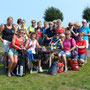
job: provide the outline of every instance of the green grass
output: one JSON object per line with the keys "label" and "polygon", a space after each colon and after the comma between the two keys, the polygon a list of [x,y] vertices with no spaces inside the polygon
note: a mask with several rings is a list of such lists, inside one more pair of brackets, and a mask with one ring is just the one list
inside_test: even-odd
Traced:
{"label": "green grass", "polygon": [[[0,65],[0,90],[90,90],[90,67],[89,69],[90,65],[90,60],[89,60],[90,58],[88,58],[88,62],[83,69],[82,67],[81,69],[81,66],[79,71],[75,71],[69,70],[68,72],[64,73],[59,73],[55,75],[49,75],[48,72],[41,73],[31,74],[30,74],[27,72],[26,76],[22,77],[14,76],[15,77],[10,77],[10,78],[6,76],[5,70],[3,65]],[[1,43],[0,41],[0,50],[2,50]],[[3,52],[0,52],[0,54],[3,54]]]}
{"label": "green grass", "polygon": [[55,75],[49,75],[48,72],[41,73],[31,74],[27,73],[26,76],[22,77],[16,77],[18,76],[10,77],[10,78],[6,76],[5,72],[4,67],[3,65],[0,65],[0,90],[90,90],[90,60],[89,60],[90,58],[88,58],[88,62],[83,69],[82,67],[81,69],[81,66],[79,71],[75,71],[69,70],[68,72],[64,73],[59,73]]}

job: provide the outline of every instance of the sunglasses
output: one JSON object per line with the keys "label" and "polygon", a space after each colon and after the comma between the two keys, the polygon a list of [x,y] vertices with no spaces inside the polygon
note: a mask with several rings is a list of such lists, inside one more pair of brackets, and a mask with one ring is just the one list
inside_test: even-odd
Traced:
{"label": "sunglasses", "polygon": [[69,34],[64,34],[67,35],[71,35]]}
{"label": "sunglasses", "polygon": [[79,35],[79,37],[82,37],[84,35]]}
{"label": "sunglasses", "polygon": [[61,37],[59,38],[63,38],[65,37]]}
{"label": "sunglasses", "polygon": [[51,25],[53,24],[48,24]]}

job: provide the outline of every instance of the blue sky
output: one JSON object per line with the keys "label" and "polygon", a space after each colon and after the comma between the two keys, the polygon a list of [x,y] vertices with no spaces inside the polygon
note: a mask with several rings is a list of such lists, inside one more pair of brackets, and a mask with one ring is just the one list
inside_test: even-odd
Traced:
{"label": "blue sky", "polygon": [[0,17],[0,23],[4,24],[5,22],[6,24],[6,20],[8,16],[12,16],[14,19],[14,23],[16,24],[18,18],[21,18],[26,20],[26,24],[27,28],[31,23],[30,21],[33,19],[35,19],[37,21],[41,21],[43,22],[44,20],[43,18],[44,14],[46,8],[47,10],[47,8],[52,6],[57,8],[60,9],[64,16],[64,21],[63,19],[62,25],[66,27],[69,21],[73,21],[74,22],[79,21],[81,24],[82,17],[82,13],[85,7],[86,8],[88,6],[90,6],[90,0],[0,0],[0,12],[1,10]]}

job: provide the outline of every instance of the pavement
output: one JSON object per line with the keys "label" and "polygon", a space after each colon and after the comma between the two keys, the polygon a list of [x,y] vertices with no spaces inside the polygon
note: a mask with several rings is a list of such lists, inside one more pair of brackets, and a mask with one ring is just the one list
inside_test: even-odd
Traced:
{"label": "pavement", "polygon": [[90,44],[89,47],[87,50],[87,56],[90,57]]}

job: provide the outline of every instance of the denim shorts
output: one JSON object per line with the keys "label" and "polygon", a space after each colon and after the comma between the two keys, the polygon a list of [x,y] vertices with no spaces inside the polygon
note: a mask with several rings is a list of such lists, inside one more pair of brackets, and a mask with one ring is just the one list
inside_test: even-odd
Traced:
{"label": "denim shorts", "polygon": [[71,57],[71,52],[68,53],[64,51],[62,51],[57,54],[62,54],[60,55],[65,54],[67,58]]}
{"label": "denim shorts", "polygon": [[7,54],[10,55],[18,55],[18,53],[16,49],[8,47],[8,51]]}
{"label": "denim shorts", "polygon": [[78,55],[74,58],[76,59],[80,59],[85,60],[85,59],[87,55],[85,54],[81,54],[83,55]]}

